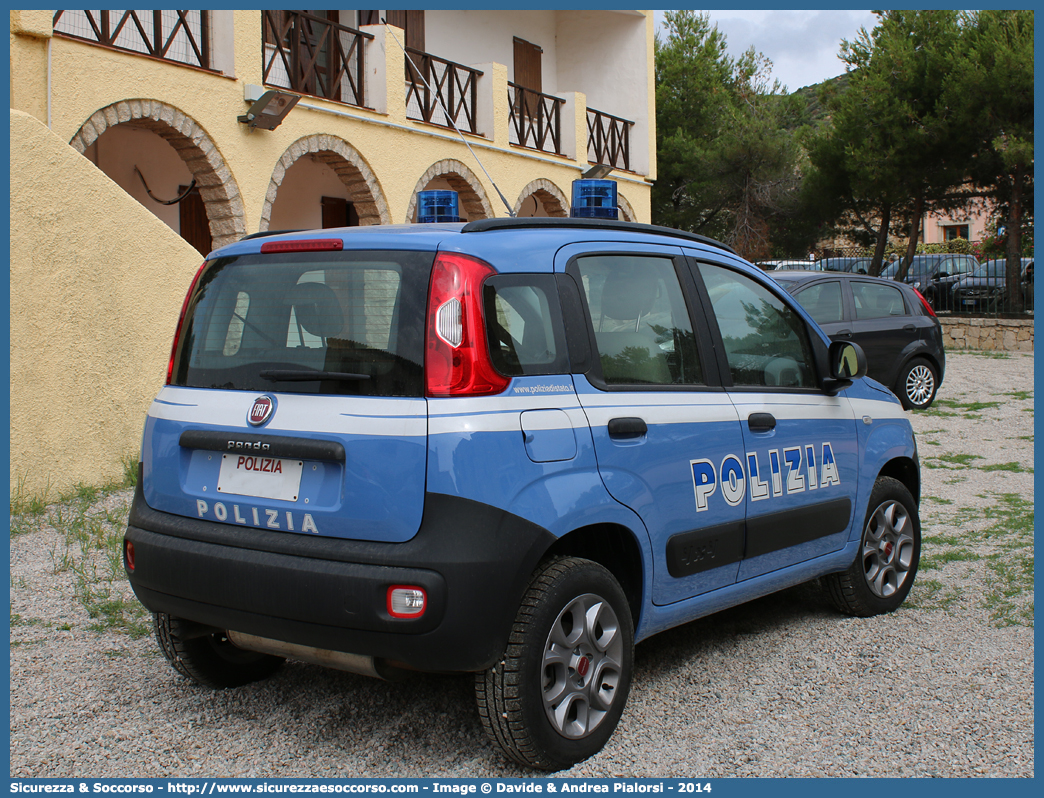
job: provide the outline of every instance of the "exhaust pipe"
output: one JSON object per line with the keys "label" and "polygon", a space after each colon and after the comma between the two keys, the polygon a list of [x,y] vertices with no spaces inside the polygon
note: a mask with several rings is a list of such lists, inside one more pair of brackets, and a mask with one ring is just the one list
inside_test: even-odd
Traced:
{"label": "exhaust pipe", "polygon": [[368,655],[361,655],[316,648],[229,630],[225,633],[229,640],[238,647],[243,649],[285,658],[290,658],[330,668],[389,681],[396,681],[406,677],[407,671],[387,664],[383,661]]}

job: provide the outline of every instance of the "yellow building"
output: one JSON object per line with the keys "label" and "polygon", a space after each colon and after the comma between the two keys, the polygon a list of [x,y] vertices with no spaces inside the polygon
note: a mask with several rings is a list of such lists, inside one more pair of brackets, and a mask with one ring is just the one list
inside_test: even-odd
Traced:
{"label": "yellow building", "polygon": [[[121,471],[120,459],[135,455],[145,410],[162,381],[183,295],[203,253],[257,231],[412,222],[419,190],[450,187],[459,193],[461,217],[567,215],[571,183],[595,163],[613,167],[623,219],[648,222],[655,159],[652,11],[227,11],[11,11],[11,489],[33,494],[111,479]],[[275,128],[260,112],[300,98]]]}

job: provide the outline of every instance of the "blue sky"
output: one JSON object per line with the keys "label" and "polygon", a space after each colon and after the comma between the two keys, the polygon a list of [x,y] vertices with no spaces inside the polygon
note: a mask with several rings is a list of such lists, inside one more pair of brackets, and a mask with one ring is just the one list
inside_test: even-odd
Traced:
{"label": "blue sky", "polygon": [[[869,11],[851,10],[728,10],[708,11],[711,21],[726,36],[730,55],[737,57],[752,45],[773,61],[772,75],[792,91],[844,73],[844,65],[837,57],[842,39],[855,39],[861,27],[873,28],[877,18]],[[662,22],[663,11],[656,11],[658,30]]]}

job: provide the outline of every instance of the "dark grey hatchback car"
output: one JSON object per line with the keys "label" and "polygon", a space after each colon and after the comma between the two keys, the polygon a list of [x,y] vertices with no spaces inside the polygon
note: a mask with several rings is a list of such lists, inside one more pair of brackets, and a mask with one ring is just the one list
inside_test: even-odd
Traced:
{"label": "dark grey hatchback car", "polygon": [[775,271],[770,275],[808,311],[832,340],[857,342],[866,354],[868,376],[891,388],[906,409],[925,409],[932,404],[944,375],[945,357],[941,324],[925,298],[912,286],[890,280],[845,273],[824,273],[793,271]]}

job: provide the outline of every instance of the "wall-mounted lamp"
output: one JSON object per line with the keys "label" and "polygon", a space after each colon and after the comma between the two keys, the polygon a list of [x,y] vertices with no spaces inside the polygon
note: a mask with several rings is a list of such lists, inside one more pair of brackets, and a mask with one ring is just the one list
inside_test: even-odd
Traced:
{"label": "wall-mounted lamp", "polygon": [[239,122],[248,124],[250,128],[259,128],[267,130],[274,130],[284,119],[300,99],[300,96],[286,92],[275,90],[269,90],[262,94],[251,106],[247,113],[238,117]]}
{"label": "wall-mounted lamp", "polygon": [[604,164],[595,164],[581,174],[581,179],[591,179],[600,180],[604,178],[613,170],[612,166]]}

